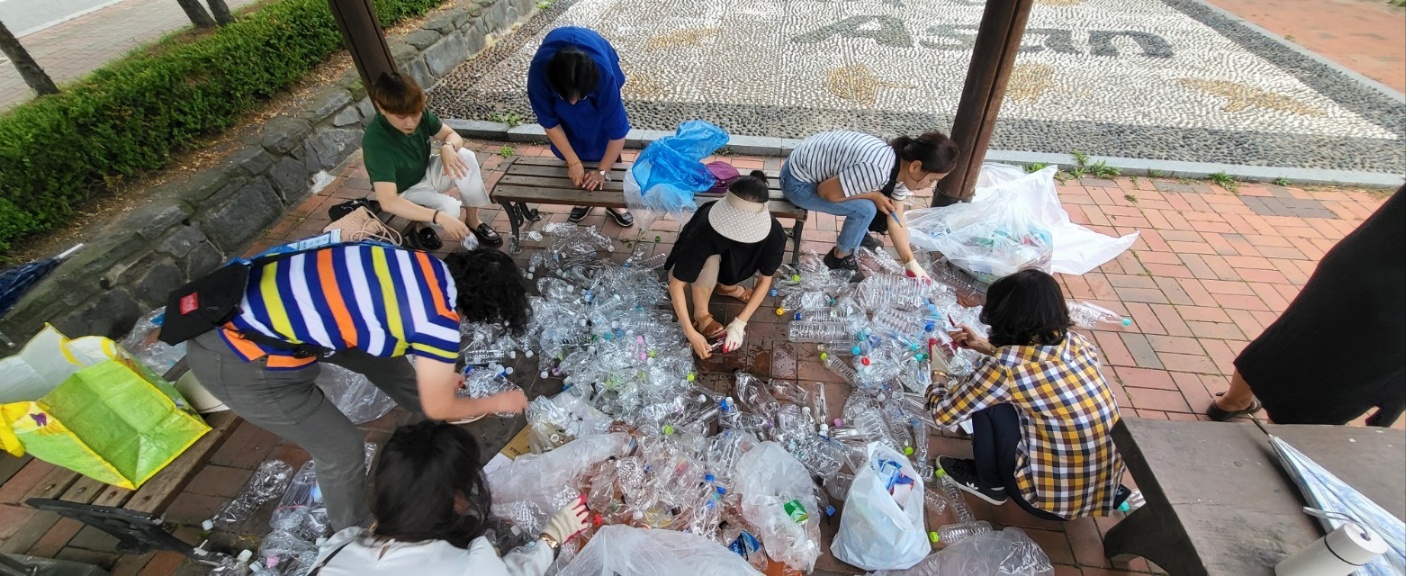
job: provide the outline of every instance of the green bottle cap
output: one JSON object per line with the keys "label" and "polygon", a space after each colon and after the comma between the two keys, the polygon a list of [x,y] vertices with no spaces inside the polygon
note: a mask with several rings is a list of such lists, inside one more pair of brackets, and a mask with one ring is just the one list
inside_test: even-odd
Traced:
{"label": "green bottle cap", "polygon": [[928,531],[928,537],[931,543],[938,543],[940,539],[939,534],[934,531]]}

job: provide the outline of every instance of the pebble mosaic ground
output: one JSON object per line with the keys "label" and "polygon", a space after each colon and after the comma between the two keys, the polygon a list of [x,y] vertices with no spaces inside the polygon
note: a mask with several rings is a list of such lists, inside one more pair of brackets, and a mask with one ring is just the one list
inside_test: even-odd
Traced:
{"label": "pebble mosaic ground", "polygon": [[[534,120],[525,98],[525,73],[541,37],[556,26],[575,25],[597,29],[617,47],[628,79],[624,94],[635,127],[667,130],[690,118],[709,119],[735,134],[799,137],[827,129],[850,128],[888,135],[950,128],[984,3],[978,0],[561,0],[478,58],[464,64],[431,91],[431,106],[447,118]],[[1406,107],[1399,101],[1251,29],[1196,0],[1037,0],[1007,93],[993,148],[1052,153],[1080,152],[1133,158],[1399,173],[1406,168]]]}

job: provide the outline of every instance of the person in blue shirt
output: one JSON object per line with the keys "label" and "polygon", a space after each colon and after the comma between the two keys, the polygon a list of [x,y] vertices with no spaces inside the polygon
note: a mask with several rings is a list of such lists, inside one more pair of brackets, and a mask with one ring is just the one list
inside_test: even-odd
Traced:
{"label": "person in blue shirt", "polygon": [[[608,177],[609,169],[620,157],[630,125],[621,96],[625,78],[616,51],[598,32],[582,27],[560,27],[548,33],[532,59],[527,84],[529,100],[538,123],[545,131],[555,155],[567,163],[569,175],[574,184],[588,191],[600,190]],[[627,210],[606,210],[621,227],[633,226],[634,219]],[[589,214],[591,207],[574,207],[569,216],[571,222],[579,222]],[[586,170],[586,162],[597,163],[596,169]]]}

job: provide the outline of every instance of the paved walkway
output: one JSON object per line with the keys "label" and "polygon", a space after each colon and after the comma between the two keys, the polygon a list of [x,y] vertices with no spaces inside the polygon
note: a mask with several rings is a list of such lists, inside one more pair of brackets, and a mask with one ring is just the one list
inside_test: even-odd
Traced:
{"label": "paved walkway", "polygon": [[[168,33],[190,26],[190,20],[174,0],[124,0],[115,4],[20,38],[21,44],[61,88],[63,83],[79,79],[101,66],[141,46],[154,42]],[[12,64],[0,57],[0,112],[33,98],[34,94],[24,82]],[[226,0],[233,11],[255,0]]]}
{"label": "paved walkway", "polygon": [[1208,0],[1213,4],[1250,21],[1278,35],[1400,92],[1406,92],[1406,8],[1391,6],[1384,0]]}
{"label": "paved walkway", "polygon": [[[463,64],[431,90],[431,106],[443,116],[472,119],[509,115],[532,118],[525,93],[526,68],[545,35],[558,26],[583,26],[597,30],[615,46],[627,79],[622,92],[635,127],[668,130],[694,117],[714,122],[731,133],[799,138],[824,130],[850,128],[890,136],[951,127],[982,12],[982,2],[942,0],[765,0],[747,5],[723,3],[702,11],[694,0],[561,0],[483,55]],[[1104,156],[1244,165],[1400,173],[1406,166],[1401,103],[1346,74],[1195,0],[1080,0],[1035,3],[991,144],[996,149],[1063,154],[1075,151]],[[1376,15],[1376,10],[1337,8],[1341,13]],[[1306,4],[1331,4],[1331,0],[1299,0]],[[1400,47],[1378,49],[1393,55]],[[1393,29],[1406,29],[1399,17]]]}
{"label": "paved walkway", "polygon": [[[1131,316],[1135,323],[1126,329],[1092,333],[1102,350],[1110,382],[1125,416],[1196,421],[1214,393],[1224,389],[1233,357],[1271,321],[1297,293],[1323,253],[1381,204],[1382,193],[1350,190],[1307,191],[1274,186],[1242,185],[1236,194],[1210,183],[1121,178],[1113,180],[1083,179],[1059,187],[1061,198],[1074,221],[1113,235],[1139,231],[1142,237],[1130,251],[1090,274],[1060,278],[1070,298],[1089,299]],[[196,543],[203,537],[195,527],[240,488],[258,462],[274,456],[299,465],[307,453],[245,422],[165,513],[167,521],[180,525],[177,535]],[[821,366],[814,346],[786,343],[784,320],[767,313],[753,318],[746,350],[700,364],[703,382],[723,382],[735,368],[799,382],[826,382],[832,409],[839,412],[848,388]],[[1102,556],[1102,535],[1117,519],[1088,519],[1062,524],[1035,520],[1012,505],[992,507],[970,498],[977,516],[1000,526],[1019,526],[1039,542],[1063,576],[1103,576],[1152,571],[1145,562],[1136,561],[1127,572],[1114,570]],[[121,557],[111,550],[112,540],[66,520],[21,547],[39,555],[80,558],[117,566],[113,574],[153,576],[205,574],[204,570],[171,553]],[[370,194],[370,185],[358,153],[335,172],[337,179],[319,195],[305,201],[269,230],[249,252],[321,232],[329,205]],[[17,477],[0,486],[0,551],[11,551],[16,542],[6,542],[28,518],[28,511],[15,503],[49,472],[48,464],[33,461]],[[622,261],[632,249],[625,242],[653,243],[655,253],[671,250],[679,224],[658,220],[650,230],[622,229],[597,212],[584,222],[617,239],[614,257]],[[220,545],[249,547],[267,530],[267,511],[229,532],[217,532],[209,537]],[[834,241],[838,222],[831,216],[813,213],[802,249],[822,251]],[[492,450],[503,444],[523,420],[487,419],[469,426]],[[502,177],[506,162],[501,142],[474,142],[490,188]],[[537,378],[533,368],[515,371],[531,379],[519,383],[531,396],[560,390],[560,380]],[[404,414],[398,411],[364,427],[370,441],[381,442]],[[970,455],[967,440],[934,436],[931,453]],[[739,169],[778,169],[780,158],[727,157]],[[815,574],[826,576],[862,573],[825,556]],[[548,156],[544,146],[509,146],[517,156]],[[547,221],[565,221],[567,207],[542,207]],[[484,215],[502,232],[509,230],[505,218],[495,208]],[[715,312],[724,321],[741,307],[721,302]],[[542,245],[525,240],[522,262]],[[826,551],[836,525],[826,526]],[[932,517],[930,525],[952,521]]]}

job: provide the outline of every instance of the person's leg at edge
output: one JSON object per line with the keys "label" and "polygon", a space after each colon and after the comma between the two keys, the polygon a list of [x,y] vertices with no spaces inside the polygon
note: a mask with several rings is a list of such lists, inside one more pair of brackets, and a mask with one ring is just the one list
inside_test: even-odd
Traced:
{"label": "person's leg at edge", "polygon": [[486,232],[478,230],[484,223],[480,218],[479,212],[481,208],[491,207],[492,203],[483,181],[481,170],[473,151],[467,148],[463,148],[458,151],[459,157],[468,168],[463,177],[453,178],[443,173],[443,163],[441,157],[437,155],[432,156],[427,172],[426,179],[435,191],[447,196],[457,195],[460,201],[460,208],[445,213],[461,219],[470,229],[491,245],[496,245],[502,242],[490,226]]}
{"label": "person's leg at edge", "polygon": [[[463,206],[462,201],[457,197],[442,193],[436,190],[433,179],[427,178],[401,193],[401,197],[415,204],[435,210],[451,217],[459,215]],[[434,224],[427,223],[423,224],[441,233],[443,228]]]}
{"label": "person's leg at edge", "polygon": [[1233,373],[1231,377],[1228,390],[1221,396],[1212,401],[1221,410],[1228,412],[1243,410],[1249,407],[1254,400],[1253,392],[1237,368]]}
{"label": "person's leg at edge", "polygon": [[[1012,404],[1000,404],[973,414],[973,449],[977,465],[978,477],[985,487],[1003,487],[1007,497],[1032,516],[1046,520],[1063,521],[1061,517],[1036,508],[1024,500],[1015,477],[1017,449],[1022,438],[1022,430],[1017,412]],[[987,437],[982,441],[982,449],[978,450],[978,430]]]}
{"label": "person's leg at edge", "polygon": [[190,369],[208,391],[245,420],[298,445],[309,453],[316,463],[316,473],[334,530],[363,525],[372,520],[367,502],[364,469],[364,436],[314,383],[321,367],[315,364],[298,370],[266,370],[264,361],[247,362],[236,356],[215,331],[188,341],[187,358]]}

